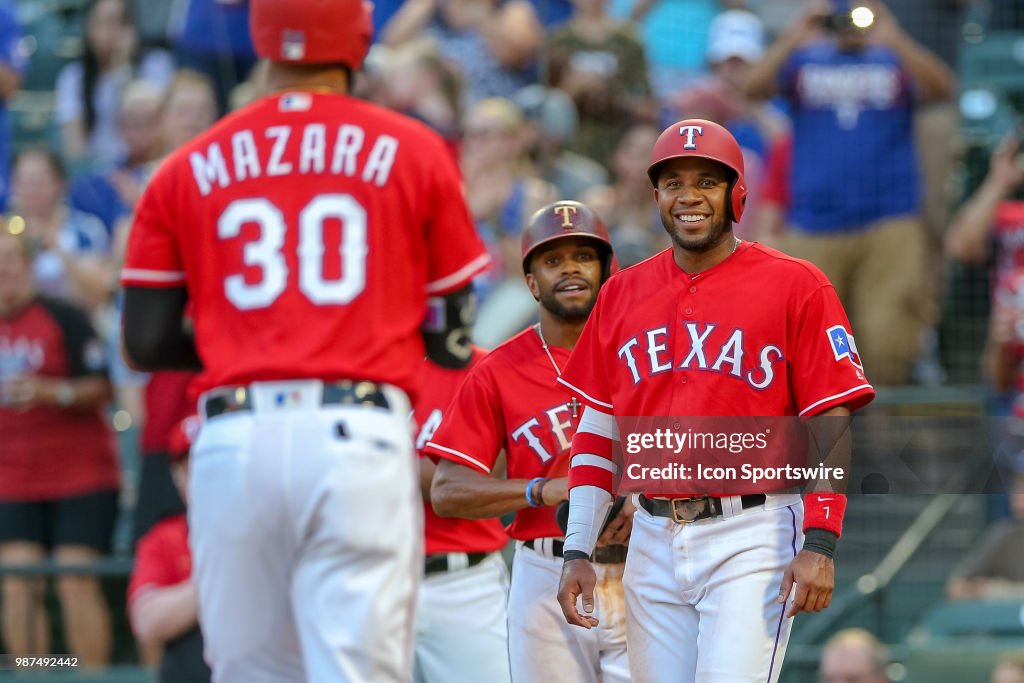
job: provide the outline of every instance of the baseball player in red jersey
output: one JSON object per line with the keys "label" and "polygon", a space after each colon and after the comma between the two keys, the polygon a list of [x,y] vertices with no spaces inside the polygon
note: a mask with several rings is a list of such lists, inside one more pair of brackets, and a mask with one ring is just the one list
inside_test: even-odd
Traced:
{"label": "baseball player in red jersey", "polygon": [[[629,680],[620,578],[625,554],[624,522],[632,510],[621,513],[604,538],[597,559],[598,603],[605,620],[601,628],[590,633],[568,627],[555,605],[564,534],[556,521],[555,507],[567,497],[569,449],[583,404],[569,400],[556,381],[596,300],[598,290],[615,267],[606,227],[589,208],[577,202],[560,201],[538,210],[522,233],[523,265],[529,290],[540,303],[539,321],[495,349],[474,368],[456,394],[441,425],[425,448],[440,459],[434,479],[431,499],[438,514],[472,518],[487,518],[515,512],[508,534],[517,541],[508,601],[509,655],[512,680],[518,683],[543,682],[575,683],[596,682],[600,677],[607,683]],[[507,479],[489,476],[502,449],[507,455]]]}
{"label": "baseball player in red jersey", "polygon": [[508,537],[499,519],[464,519],[437,516],[430,504],[430,488],[436,464],[422,451],[440,424],[450,400],[473,366],[486,356],[486,350],[474,347],[470,363],[464,368],[445,368],[428,359],[423,363],[421,389],[413,415],[417,427],[416,448],[420,456],[420,484],[424,500],[425,562],[416,613],[416,638],[413,679],[417,683],[474,683],[478,681],[501,683],[510,681],[507,648],[507,601],[508,579],[505,563],[499,552],[508,543]]}
{"label": "baseball player in red jersey", "polygon": [[[422,525],[409,416],[424,352],[444,364],[464,365],[470,354],[463,315],[471,278],[489,262],[464,202],[458,172],[442,140],[420,123],[347,96],[353,70],[360,66],[372,37],[369,4],[354,0],[251,0],[253,45],[267,63],[268,96],[227,117],[163,162],[139,202],[122,277],[125,286],[124,341],[127,354],[139,368],[201,368],[196,384],[203,426],[193,450],[189,522],[207,658],[219,683],[326,681],[406,681],[411,671],[412,612],[422,569]],[[194,335],[181,324],[186,302],[193,303]]]}
{"label": "baseball player in red jersey", "polygon": [[[673,242],[671,248],[617,275],[605,286],[560,381],[588,405],[573,443],[570,507],[559,601],[568,622],[590,629],[599,621],[589,611],[596,577],[588,561],[604,511],[611,503],[615,464],[611,458],[618,416],[838,416],[808,421],[814,434],[834,438],[825,465],[841,464],[849,459],[848,415],[874,398],[874,391],[864,376],[847,318],[831,284],[815,266],[760,245],[735,239],[731,225],[741,218],[746,190],[740,148],[723,127],[705,120],[684,120],[666,129],[654,146],[649,174],[663,223]],[[816,481],[803,507],[798,494],[781,492],[753,495],[667,499],[637,495],[625,579],[631,671],[634,681],[777,682],[794,613],[824,609],[830,601],[834,577],[832,557],[846,504],[839,481]]]}

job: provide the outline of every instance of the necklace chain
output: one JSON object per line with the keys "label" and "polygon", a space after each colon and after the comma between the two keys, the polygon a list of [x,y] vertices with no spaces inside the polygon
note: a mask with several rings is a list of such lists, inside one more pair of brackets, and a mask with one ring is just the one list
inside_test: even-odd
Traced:
{"label": "necklace chain", "polygon": [[540,323],[535,323],[534,328],[541,342],[543,348],[548,358],[558,377],[561,377],[561,371],[549,349],[549,347],[541,331]]}

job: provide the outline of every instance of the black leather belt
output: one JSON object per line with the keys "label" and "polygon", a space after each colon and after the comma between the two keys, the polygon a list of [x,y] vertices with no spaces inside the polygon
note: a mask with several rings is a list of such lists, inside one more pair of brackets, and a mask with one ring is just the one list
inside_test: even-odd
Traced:
{"label": "black leather belt", "polygon": [[[596,548],[593,557],[593,562],[601,564],[613,564],[625,562],[628,548],[624,545],[612,545]],[[563,557],[564,551],[564,542],[559,540],[554,540],[552,543],[552,554],[557,557]],[[535,551],[535,543],[532,539],[524,542],[524,546]]]}
{"label": "black leather belt", "polygon": [[449,554],[444,553],[425,556],[424,571],[425,576],[438,573],[447,572],[451,570],[466,569],[473,567],[479,564],[491,554],[489,553],[474,552],[465,554],[469,562],[463,566],[450,567]]}
{"label": "black leather belt", "polygon": [[[704,496],[691,498],[653,499],[640,495],[639,500],[640,506],[652,515],[672,519],[678,523],[684,524],[701,520],[722,516],[723,512],[721,498]],[[766,496],[763,494],[741,495],[741,508],[746,509],[762,505],[766,502]]]}
{"label": "black leather belt", "polygon": [[[322,392],[321,405],[359,405],[390,409],[390,405],[379,384],[366,381],[343,380],[338,382],[324,383]],[[251,390],[245,386],[217,388],[206,395],[203,406],[207,420],[226,413],[245,411],[251,411],[253,407]],[[288,393],[282,389],[282,396]]]}

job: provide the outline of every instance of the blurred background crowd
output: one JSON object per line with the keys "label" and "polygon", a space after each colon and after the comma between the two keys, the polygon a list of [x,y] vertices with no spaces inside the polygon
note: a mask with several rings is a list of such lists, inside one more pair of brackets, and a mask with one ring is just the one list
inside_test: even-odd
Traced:
{"label": "blurred background crowd", "polygon": [[[1024,0],[379,0],[374,8],[375,40],[354,94],[421,120],[444,136],[461,167],[470,208],[494,264],[476,283],[480,304],[475,341],[491,348],[532,322],[537,307],[521,281],[519,232],[533,210],[558,198],[580,199],[607,221],[620,263],[626,267],[668,247],[645,171],[653,142],[664,125],[696,116],[723,123],[742,144],[751,194],[738,234],[815,262],[833,281],[849,314],[868,376],[881,390],[878,412],[893,415],[1024,415]],[[139,374],[126,367],[119,350],[118,275],[134,205],[160,160],[225,115],[262,95],[261,71],[249,38],[246,0],[0,0],[0,273],[0,505],[16,505],[24,525],[38,525],[30,543],[0,527],[0,652],[16,653],[72,652],[103,672],[96,681],[146,680],[163,644],[195,628],[179,557],[163,558],[177,621],[170,631],[125,603],[125,587],[137,542],[184,506],[169,472],[179,423],[190,411],[187,373]],[[1008,457],[1002,495],[893,500],[896,496],[855,498],[839,558],[839,605],[798,625],[783,681],[957,681],[1024,682],[1024,625],[1003,614],[1024,598],[1024,458]],[[942,638],[962,638],[965,622],[978,642],[960,652]],[[26,323],[25,305],[39,297],[55,302]],[[54,342],[44,350],[26,342],[26,328]]]}

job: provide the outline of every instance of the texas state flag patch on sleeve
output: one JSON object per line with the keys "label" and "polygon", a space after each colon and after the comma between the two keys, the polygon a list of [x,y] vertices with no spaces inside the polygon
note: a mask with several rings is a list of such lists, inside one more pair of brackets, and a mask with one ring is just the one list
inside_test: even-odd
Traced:
{"label": "texas state flag patch on sleeve", "polygon": [[845,358],[849,359],[851,363],[862,370],[862,366],[853,336],[847,331],[843,325],[837,325],[827,329],[826,332],[832,349],[837,362]]}

